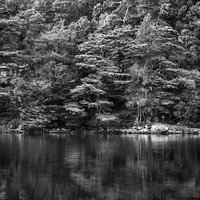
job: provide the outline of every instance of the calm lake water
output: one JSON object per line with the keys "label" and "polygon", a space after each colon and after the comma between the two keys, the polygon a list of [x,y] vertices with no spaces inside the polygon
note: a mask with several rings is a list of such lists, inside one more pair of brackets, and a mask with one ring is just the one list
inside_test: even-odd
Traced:
{"label": "calm lake water", "polygon": [[10,135],[2,134],[0,137],[0,200],[166,200],[189,200],[200,199],[200,136],[83,136],[79,137],[75,136],[34,136]]}

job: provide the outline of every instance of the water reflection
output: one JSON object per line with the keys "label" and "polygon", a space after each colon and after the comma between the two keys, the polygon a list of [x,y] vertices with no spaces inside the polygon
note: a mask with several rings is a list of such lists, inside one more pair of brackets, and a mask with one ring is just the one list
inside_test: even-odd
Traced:
{"label": "water reflection", "polygon": [[0,200],[90,200],[145,200],[200,199],[200,136],[194,136],[127,136],[86,136],[82,137],[72,136],[61,137],[51,136],[40,136],[0,135]]}

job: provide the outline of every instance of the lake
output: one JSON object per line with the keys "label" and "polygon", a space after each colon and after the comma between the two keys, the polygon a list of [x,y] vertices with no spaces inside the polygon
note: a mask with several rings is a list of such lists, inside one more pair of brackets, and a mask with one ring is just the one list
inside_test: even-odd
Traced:
{"label": "lake", "polygon": [[180,136],[176,135],[170,136],[147,136],[143,135],[109,136],[59,136],[55,135],[39,136],[18,135],[0,134],[0,200],[180,200],[189,200],[200,199],[200,136]]}

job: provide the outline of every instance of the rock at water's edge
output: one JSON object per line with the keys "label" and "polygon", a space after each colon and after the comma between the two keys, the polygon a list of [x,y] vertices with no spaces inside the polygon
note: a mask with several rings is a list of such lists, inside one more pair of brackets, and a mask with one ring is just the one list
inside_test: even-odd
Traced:
{"label": "rock at water's edge", "polygon": [[150,133],[153,134],[160,134],[167,133],[169,129],[169,127],[163,124],[154,124],[151,126]]}

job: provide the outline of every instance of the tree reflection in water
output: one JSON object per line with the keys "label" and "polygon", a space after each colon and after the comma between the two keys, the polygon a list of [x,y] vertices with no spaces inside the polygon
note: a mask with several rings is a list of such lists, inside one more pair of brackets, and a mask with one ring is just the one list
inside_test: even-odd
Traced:
{"label": "tree reflection in water", "polygon": [[83,200],[89,199],[106,200],[127,200],[125,199],[143,200],[200,199],[200,137],[196,136],[83,136],[34,136],[6,135],[0,135],[0,200],[74,200],[78,199]]}

